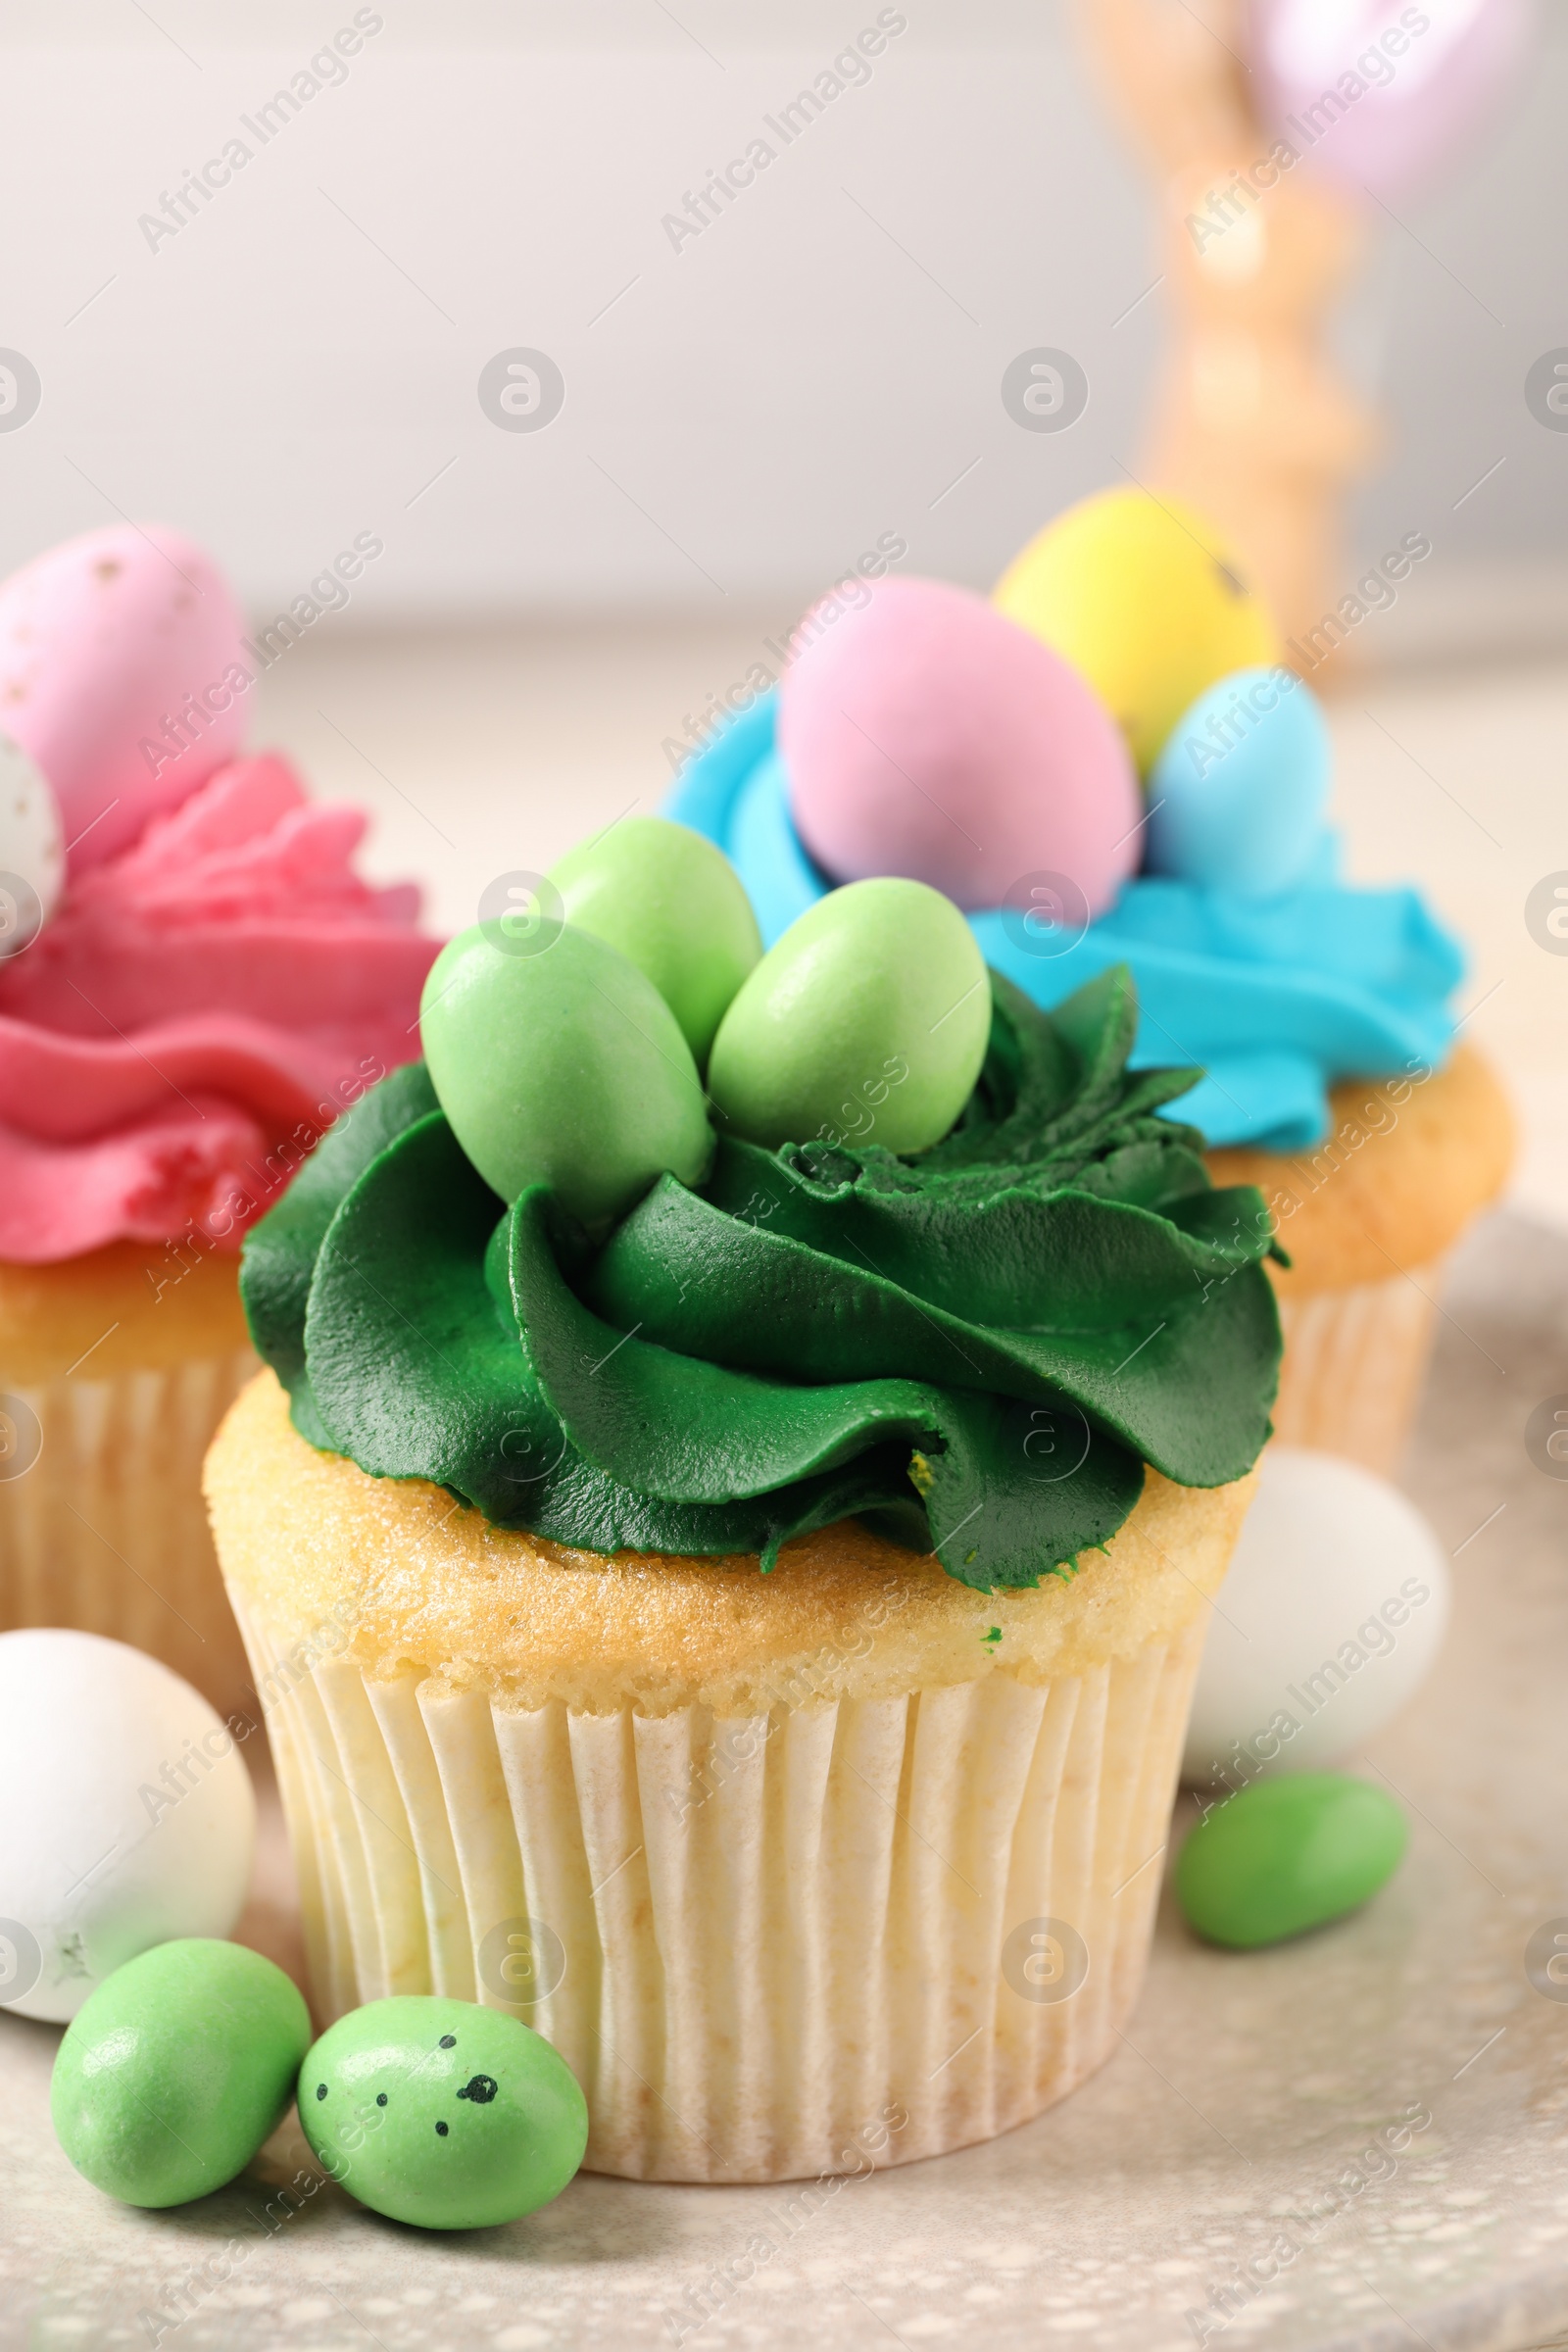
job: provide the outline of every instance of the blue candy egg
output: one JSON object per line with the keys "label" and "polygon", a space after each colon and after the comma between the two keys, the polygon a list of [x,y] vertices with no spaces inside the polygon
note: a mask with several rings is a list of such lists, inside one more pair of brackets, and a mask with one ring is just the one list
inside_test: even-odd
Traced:
{"label": "blue candy egg", "polygon": [[1254,667],[1234,672],[1209,688],[1191,706],[1169,735],[1150,776],[1147,869],[1200,886],[1254,900],[1275,897],[1304,878],[1322,836],[1330,779],[1330,742],[1319,703],[1308,687],[1283,667]]}

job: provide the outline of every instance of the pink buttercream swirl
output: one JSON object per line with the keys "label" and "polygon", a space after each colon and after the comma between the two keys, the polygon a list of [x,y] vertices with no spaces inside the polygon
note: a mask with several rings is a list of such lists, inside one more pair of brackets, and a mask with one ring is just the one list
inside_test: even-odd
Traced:
{"label": "pink buttercream swirl", "polygon": [[0,1260],[57,1262],[122,1238],[154,1243],[189,1235],[227,1250],[273,1200],[329,1122],[389,1069],[417,1055],[418,994],[440,943],[418,935],[416,886],[373,889],[356,877],[351,861],[368,820],[352,807],[311,805],[286,760],[266,755],[226,764],[116,858],[79,876],[32,947],[0,966]]}

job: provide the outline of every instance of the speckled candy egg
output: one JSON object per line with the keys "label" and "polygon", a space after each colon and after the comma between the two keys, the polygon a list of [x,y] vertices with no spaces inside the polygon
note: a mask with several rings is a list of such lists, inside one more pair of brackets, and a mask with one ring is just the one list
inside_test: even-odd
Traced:
{"label": "speckled candy egg", "polygon": [[1173,500],[1130,488],[1103,492],[1068,510],[1039,533],[1009,565],[993,595],[996,607],[1073,664],[1119,721],[1141,773],[1147,773],[1179,717],[1213,681],[1237,669],[1274,662],[1281,651],[1271,615],[1220,534],[1204,518]]}
{"label": "speckled candy egg", "polygon": [[585,2098],[568,2065],[539,2034],[504,2012],[438,1996],[409,1995],[381,1999],[346,2014],[313,2045],[301,2069],[296,2096],[301,2122],[317,2159],[344,2188],[374,2211],[423,2228],[456,2230],[496,2226],[531,2212],[560,2194],[581,2165],[589,2127]]}
{"label": "speckled candy egg", "polygon": [[175,1937],[222,1937],[232,1929],[246,1897],[254,1840],[256,1801],[235,1734],[250,1728],[241,1716],[226,1725],[191,1687],[148,1654],[94,1634],[61,1629],[25,1629],[0,1635],[0,1785],[13,1793],[0,1811],[0,2004],[27,2016],[63,2022],[74,2016],[99,1982],[148,1947]]}
{"label": "speckled candy egg", "polygon": [[57,904],[64,878],[64,844],[58,800],[32,760],[19,745],[0,734],[0,958],[28,947]]}
{"label": "speckled candy egg", "polygon": [[1450,1588],[1449,1563],[1425,1521],[1396,1487],[1340,1456],[1273,1443],[1261,1456],[1259,1483],[1208,1628],[1183,1761],[1183,1776],[1196,1785],[1240,1787],[1264,1774],[1311,1771],[1350,1756],[1413,1695],[1432,1665],[1447,1622]]}
{"label": "speckled candy egg", "polygon": [[245,734],[252,664],[242,652],[243,618],[226,584],[206,555],[173,530],[126,523],[93,532],[49,551],[0,584],[0,726],[29,755],[58,797],[73,873],[99,863],[135,839],[152,815],[176,805],[237,752]]}
{"label": "speckled candy egg", "polygon": [[1067,663],[970,591],[931,580],[888,578],[870,584],[864,607],[830,605],[808,616],[780,691],[779,735],[797,829],[811,856],[837,882],[895,875],[925,882],[969,910],[1000,906],[1020,878],[1045,872],[1064,876],[1080,890],[1092,915],[1103,911],[1138,863],[1140,802],[1127,752],[1105,710]]}
{"label": "speckled candy egg", "polygon": [[1250,900],[1274,897],[1304,876],[1323,837],[1331,775],[1331,746],[1321,708],[1311,690],[1285,668],[1255,668],[1231,674],[1206,691],[1177,721],[1151,773],[1147,862],[1149,870]]}

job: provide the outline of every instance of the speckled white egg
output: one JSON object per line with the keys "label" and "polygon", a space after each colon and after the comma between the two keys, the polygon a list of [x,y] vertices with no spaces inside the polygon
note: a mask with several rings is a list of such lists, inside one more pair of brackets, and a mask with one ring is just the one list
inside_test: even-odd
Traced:
{"label": "speckled white egg", "polygon": [[150,1655],[97,1635],[62,1629],[26,1629],[0,1635],[0,1786],[9,1793],[0,1814],[0,2005],[33,2018],[68,2022],[106,1975],[149,1947],[173,1937],[226,1937],[245,1903],[254,1844],[256,1802],[238,1738],[251,1728],[241,1715],[225,1723],[190,1686]]}
{"label": "speckled white egg", "polygon": [[1241,1787],[1264,1774],[1326,1768],[1351,1755],[1402,1706],[1423,1681],[1440,1646],[1450,1607],[1449,1563],[1427,1523],[1398,1490],[1355,1463],[1326,1453],[1272,1444],[1261,1458],[1259,1486],[1210,1619],[1183,1761],[1183,1778],[1195,1785]]}
{"label": "speckled white egg", "polygon": [[58,902],[64,878],[65,852],[59,805],[52,788],[24,749],[0,734],[0,957],[29,946]]}

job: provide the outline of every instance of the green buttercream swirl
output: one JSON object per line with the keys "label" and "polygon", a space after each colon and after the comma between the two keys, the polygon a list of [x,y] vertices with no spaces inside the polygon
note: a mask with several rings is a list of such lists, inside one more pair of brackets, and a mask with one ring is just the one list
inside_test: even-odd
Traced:
{"label": "green buttercream swirl", "polygon": [[1256,1190],[1209,1185],[1198,1133],[1154,1114],[1196,1080],[1193,1070],[1126,1072],[1137,1009],[1129,975],[1115,969],[1047,1015],[996,974],[990,1053],[968,1106],[950,1137],[916,1160],[822,1141],[769,1151],[722,1138],[700,1191],[664,1175],[599,1248],[537,1187],[507,1209],[461,1152],[420,1063],[394,1072],[342,1120],[246,1244],[241,1284],[257,1346],[287,1387],[296,1428],[372,1475],[435,1480],[496,1524],[596,1551],[775,1557],[787,1539],[857,1514],[979,1589],[1032,1585],[1108,1540],[1137,1503],[1147,1462],[1184,1486],[1215,1487],[1246,1473],[1267,1437],[1280,1354],[1267,1213]]}

